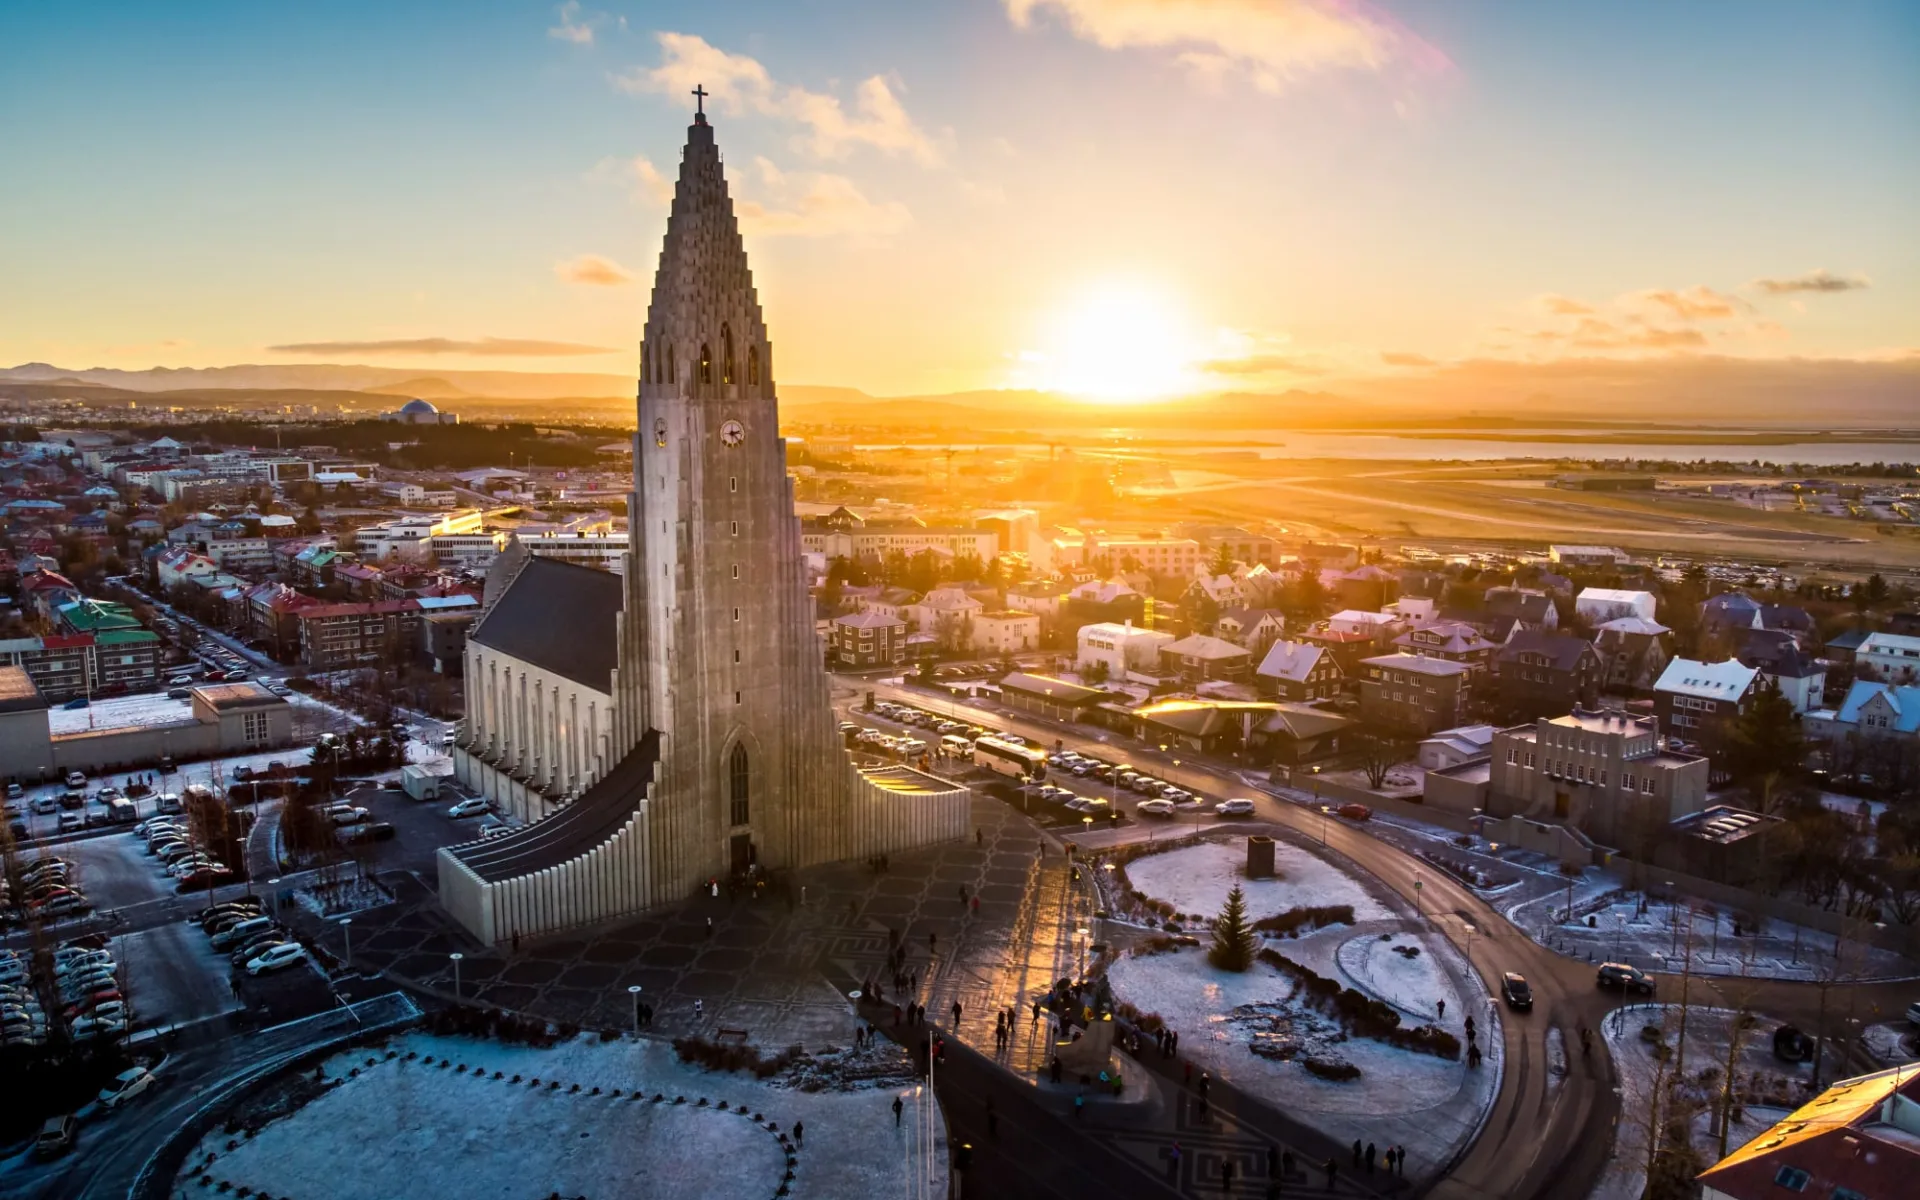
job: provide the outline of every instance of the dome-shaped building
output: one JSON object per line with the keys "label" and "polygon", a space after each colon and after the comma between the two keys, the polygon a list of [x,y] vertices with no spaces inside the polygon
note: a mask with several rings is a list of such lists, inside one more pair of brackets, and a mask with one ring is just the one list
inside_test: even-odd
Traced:
{"label": "dome-shaped building", "polygon": [[457,424],[459,420],[458,414],[441,412],[435,405],[425,399],[415,398],[409,400],[396,411],[386,414],[383,419],[391,422],[407,424]]}

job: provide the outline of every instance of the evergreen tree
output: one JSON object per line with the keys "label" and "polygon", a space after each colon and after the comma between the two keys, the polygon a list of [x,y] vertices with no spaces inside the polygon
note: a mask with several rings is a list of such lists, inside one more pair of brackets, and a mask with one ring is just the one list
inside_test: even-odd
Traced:
{"label": "evergreen tree", "polygon": [[1730,725],[1727,741],[1727,768],[1736,782],[1750,787],[1763,780],[1790,781],[1799,775],[1804,765],[1806,749],[1799,717],[1788,700],[1773,686],[1764,683],[1756,691],[1745,710]]}
{"label": "evergreen tree", "polygon": [[1210,566],[1211,573],[1217,576],[1222,575],[1231,575],[1236,564],[1229,544],[1223,541],[1217,545]]}
{"label": "evergreen tree", "polygon": [[1257,947],[1256,935],[1247,917],[1244,893],[1237,883],[1228,894],[1225,907],[1213,924],[1213,938],[1208,957],[1212,964],[1225,970],[1244,971],[1251,967]]}

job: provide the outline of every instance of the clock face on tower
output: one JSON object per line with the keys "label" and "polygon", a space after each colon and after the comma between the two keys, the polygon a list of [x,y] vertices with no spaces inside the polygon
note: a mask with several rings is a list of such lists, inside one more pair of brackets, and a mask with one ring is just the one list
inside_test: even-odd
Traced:
{"label": "clock face on tower", "polygon": [[727,420],[720,429],[720,438],[724,445],[731,447],[738,446],[744,437],[744,427],[736,420]]}
{"label": "clock face on tower", "polygon": [[663,447],[667,444],[668,425],[665,418],[658,418],[655,423],[654,434],[656,446]]}

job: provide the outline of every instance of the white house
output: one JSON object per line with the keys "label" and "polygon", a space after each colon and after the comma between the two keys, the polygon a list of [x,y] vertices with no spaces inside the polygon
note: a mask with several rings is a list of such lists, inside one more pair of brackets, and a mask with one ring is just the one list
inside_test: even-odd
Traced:
{"label": "white house", "polygon": [[1575,601],[1575,611],[1592,625],[1598,626],[1621,617],[1636,617],[1649,622],[1655,620],[1657,599],[1652,593],[1645,591],[1587,587],[1580,592]]}
{"label": "white house", "polygon": [[1382,612],[1400,618],[1415,629],[1424,629],[1438,618],[1437,608],[1435,599],[1418,596],[1403,596],[1383,607]]}
{"label": "white house", "polygon": [[1384,640],[1404,630],[1407,624],[1399,614],[1394,613],[1348,609],[1338,612],[1328,619],[1327,626],[1335,632],[1353,634],[1363,634],[1378,640]]}
{"label": "white house", "polygon": [[1419,743],[1417,750],[1417,765],[1428,771],[1442,770],[1488,756],[1492,739],[1496,731],[1493,725],[1479,724],[1457,727],[1437,732]]}
{"label": "white house", "polygon": [[1109,678],[1120,679],[1133,672],[1157,675],[1161,648],[1176,640],[1170,633],[1136,627],[1131,623],[1102,622],[1083,626],[1078,631],[1076,669],[1082,671],[1095,664],[1103,665]]}
{"label": "white house", "polygon": [[1038,647],[1040,635],[1040,618],[1035,614],[1017,610],[978,611],[971,619],[971,644],[975,652],[985,657],[1030,650]]}
{"label": "white house", "polygon": [[1892,738],[1920,739],[1920,686],[1890,684],[1856,679],[1839,709],[1826,709],[1808,713],[1802,722],[1809,736],[1831,741],[1844,739],[1848,734],[1857,734],[1864,738]]}
{"label": "white house", "polygon": [[983,611],[985,606],[962,589],[955,587],[938,587],[928,592],[918,601],[905,607],[902,613],[919,632],[940,633],[951,628],[960,628]]}
{"label": "white house", "polygon": [[1920,683],[1920,637],[1877,632],[1872,634],[1860,645],[1855,654],[1856,665],[1871,669],[1873,677],[1893,683]]}

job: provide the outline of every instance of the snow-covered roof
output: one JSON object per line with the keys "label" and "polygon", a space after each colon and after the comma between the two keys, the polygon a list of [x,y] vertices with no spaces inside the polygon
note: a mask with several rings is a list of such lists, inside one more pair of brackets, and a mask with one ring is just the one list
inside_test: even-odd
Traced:
{"label": "snow-covered roof", "polygon": [[1920,686],[1904,685],[1896,686],[1881,682],[1859,680],[1853,682],[1846,697],[1837,713],[1837,721],[1846,724],[1856,724],[1860,721],[1862,708],[1876,697],[1885,696],[1885,706],[1892,709],[1892,722],[1887,731],[1912,734],[1920,731]]}
{"label": "snow-covered roof", "polygon": [[1661,635],[1669,632],[1668,628],[1656,622],[1642,618],[1629,616],[1617,618],[1604,623],[1598,627],[1598,632],[1611,632],[1617,634],[1630,634]]}
{"label": "snow-covered roof", "polygon": [[1256,672],[1265,677],[1293,682],[1304,682],[1320,661],[1326,650],[1320,645],[1280,640],[1272,644]]}
{"label": "snow-covered roof", "polygon": [[1732,659],[1711,664],[1683,658],[1677,658],[1669,662],[1655,686],[1656,691],[1716,700],[1737,700],[1751,688],[1759,672]]}
{"label": "snow-covered roof", "polygon": [[1580,592],[1577,598],[1577,602],[1591,602],[1601,604],[1617,604],[1636,607],[1643,601],[1650,605],[1656,600],[1652,593],[1642,590],[1633,590],[1587,587]]}

